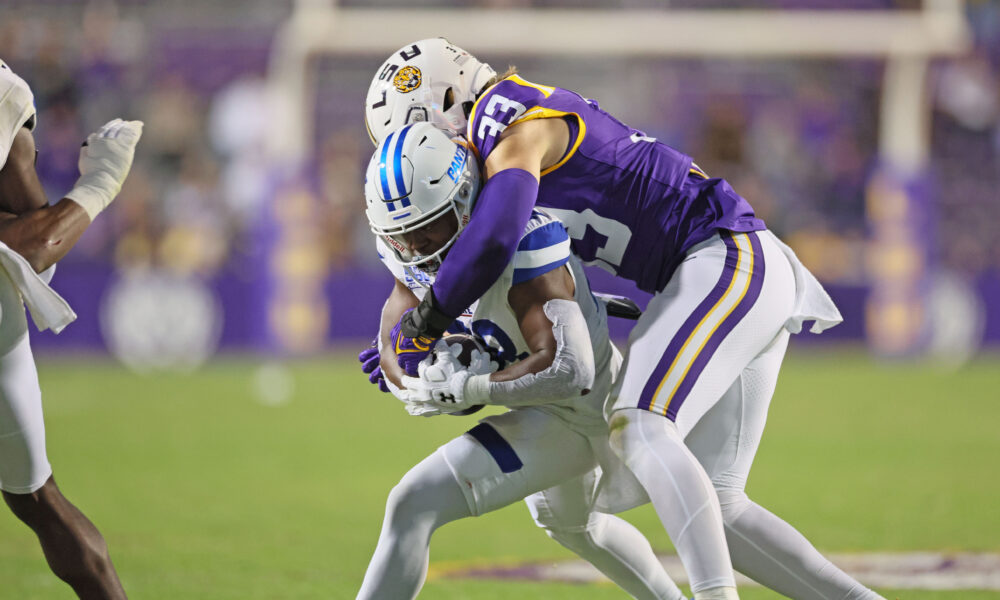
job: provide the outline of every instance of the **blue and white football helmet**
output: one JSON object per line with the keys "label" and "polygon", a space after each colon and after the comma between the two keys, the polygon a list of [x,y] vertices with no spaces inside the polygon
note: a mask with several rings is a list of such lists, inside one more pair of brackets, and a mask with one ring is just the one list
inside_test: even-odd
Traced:
{"label": "blue and white football helmet", "polygon": [[402,48],[390,56],[377,71],[370,86],[365,103],[365,122],[371,138],[376,145],[389,133],[407,124],[424,121],[458,133],[464,132],[468,118],[467,114],[477,96],[496,74],[492,68],[443,38],[432,38],[418,41]]}
{"label": "blue and white football helmet", "polygon": [[[468,221],[481,184],[480,172],[476,159],[462,139],[423,121],[408,125],[388,135],[378,146],[367,168],[365,185],[366,213],[371,230],[392,250],[394,260],[405,267],[420,267],[423,271],[434,272],[440,264],[441,256],[454,242]],[[454,213],[458,226],[457,231],[444,246],[429,255],[416,255],[410,251],[402,235],[425,226],[448,213]]]}

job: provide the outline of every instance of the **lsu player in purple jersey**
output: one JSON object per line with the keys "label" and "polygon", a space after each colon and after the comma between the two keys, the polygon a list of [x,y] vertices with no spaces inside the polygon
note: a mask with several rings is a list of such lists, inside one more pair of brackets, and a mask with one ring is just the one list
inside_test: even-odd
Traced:
{"label": "lsu player in purple jersey", "polygon": [[46,455],[41,393],[31,350],[24,306],[28,305],[38,329],[50,328],[57,332],[77,316],[47,284],[53,266],[69,251],[93,220],[117,195],[129,171],[143,123],[116,119],[88,137],[79,159],[81,175],[75,187],[60,201],[50,206],[35,170],[36,153],[33,132],[37,120],[32,93],[25,81],[0,60],[0,490],[11,511],[36,533],[51,570],[69,585],[81,599],[122,599],[126,597],[110,558],[104,538],[84,514],[65,498],[56,484]]}
{"label": "lsu player in purple jersey", "polygon": [[[569,235],[558,221],[540,210],[534,211],[520,237],[517,251],[496,283],[472,303],[459,322],[485,340],[508,366],[498,371],[490,368],[490,355],[474,352],[469,368],[462,368],[442,341],[433,361],[418,365],[418,378],[402,374],[391,350],[383,354],[387,384],[412,414],[435,415],[487,404],[505,406],[511,410],[484,418],[465,434],[451,440],[411,469],[389,494],[382,531],[358,598],[415,598],[424,580],[432,534],[453,520],[482,515],[524,498],[537,524],[552,538],[591,562],[636,599],[683,600],[683,596],[661,566],[644,537],[624,520],[597,511],[629,506],[629,495],[642,495],[642,489],[610,448],[603,407],[621,358],[609,340],[604,307],[592,296],[580,263],[571,255]],[[393,328],[401,312],[417,305],[434,281],[437,266],[464,230],[482,182],[476,160],[463,142],[426,122],[404,127],[384,140],[368,166],[365,189],[368,217],[382,261],[396,281],[384,310],[380,332],[381,346],[392,349],[399,332]]]}
{"label": "lsu player in purple jersey", "polygon": [[[630,336],[626,360],[606,409],[614,448],[640,480],[688,570],[696,597],[736,598],[729,557],[738,570],[788,597],[808,600],[879,597],[830,563],[794,528],[748,498],[744,490],[790,333],[800,332],[803,321],[814,320],[814,333],[840,322],[840,314],[818,282],[754,214],[752,207],[723,180],[708,177],[688,156],[619,121],[592,101],[566,89],[529,82],[512,71],[481,84],[482,63],[443,40],[422,40],[395,52],[376,73],[366,103],[366,125],[375,142],[413,119],[428,119],[449,127],[464,113],[468,142],[483,163],[486,178],[473,219],[442,264],[435,282],[416,309],[401,317],[399,347],[417,349],[432,344],[465,306],[493,283],[516,248],[519,234],[535,206],[543,207],[566,224],[576,256],[634,282],[655,295]],[[400,365],[411,365],[420,351],[400,356]],[[404,82],[385,75],[407,72]]]}

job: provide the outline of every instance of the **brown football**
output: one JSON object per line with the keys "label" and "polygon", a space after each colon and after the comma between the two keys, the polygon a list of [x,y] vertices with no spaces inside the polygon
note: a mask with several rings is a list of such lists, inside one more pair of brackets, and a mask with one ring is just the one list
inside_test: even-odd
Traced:
{"label": "brown football", "polygon": [[[462,333],[457,333],[453,334],[447,334],[442,338],[449,346],[458,345],[462,346],[462,352],[458,355],[457,359],[459,363],[466,367],[470,365],[473,350],[488,351],[488,347],[482,339],[474,335]],[[456,412],[446,413],[455,416],[460,416],[472,414],[482,409],[484,405],[476,405]]]}

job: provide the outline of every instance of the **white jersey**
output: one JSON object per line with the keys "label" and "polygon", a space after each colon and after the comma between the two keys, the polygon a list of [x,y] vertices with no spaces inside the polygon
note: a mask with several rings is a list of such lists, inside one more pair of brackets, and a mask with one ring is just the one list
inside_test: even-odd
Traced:
{"label": "white jersey", "polygon": [[[536,209],[528,223],[514,256],[500,277],[487,292],[459,318],[462,323],[483,339],[509,363],[528,357],[530,350],[522,335],[515,315],[508,302],[508,294],[512,286],[566,265],[575,280],[575,298],[587,322],[595,357],[596,377],[591,393],[537,407],[558,417],[589,434],[608,432],[602,409],[617,365],[613,357],[614,351],[608,336],[607,317],[604,305],[592,295],[587,279],[577,258],[571,254],[569,237],[562,223],[542,210]],[[420,299],[434,280],[434,276],[414,268],[403,267],[394,261],[388,248],[379,239],[378,244],[379,256],[388,269]]]}
{"label": "white jersey", "polygon": [[4,62],[0,59],[0,170],[5,165],[14,137],[23,126],[33,127],[35,112],[33,95],[27,83],[10,69]]}

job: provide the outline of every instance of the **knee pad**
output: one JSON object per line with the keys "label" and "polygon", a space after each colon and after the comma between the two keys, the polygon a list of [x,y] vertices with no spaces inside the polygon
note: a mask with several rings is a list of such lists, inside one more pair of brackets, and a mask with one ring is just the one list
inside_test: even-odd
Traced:
{"label": "knee pad", "polygon": [[432,509],[435,497],[434,490],[444,476],[450,478],[450,473],[443,475],[440,471],[446,469],[439,456],[439,450],[408,471],[390,491],[386,503],[386,512],[405,518],[410,515]]}
{"label": "knee pad", "polygon": [[388,495],[386,503],[386,515],[400,515],[413,512],[420,509],[414,505],[419,501],[419,486],[410,481],[405,477],[391,489]]}
{"label": "knee pad", "polygon": [[730,524],[736,520],[752,504],[747,495],[742,489],[719,488],[715,487],[720,504],[723,519],[726,524]]}
{"label": "knee pad", "polygon": [[537,524],[544,530],[548,536],[565,547],[570,549],[581,555],[586,549],[595,547],[595,538],[598,534],[598,530],[604,526],[603,514],[595,513],[586,526],[578,527],[562,527]]}

